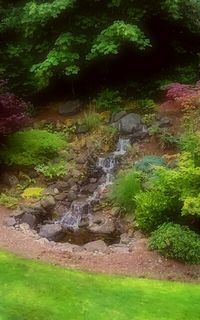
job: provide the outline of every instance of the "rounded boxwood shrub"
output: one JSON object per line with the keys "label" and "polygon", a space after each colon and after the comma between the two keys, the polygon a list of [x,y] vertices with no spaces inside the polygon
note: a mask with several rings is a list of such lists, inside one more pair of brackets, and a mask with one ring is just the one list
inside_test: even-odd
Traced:
{"label": "rounded boxwood shrub", "polygon": [[148,155],[150,156],[146,156],[141,160],[140,160],[135,164],[135,168],[137,171],[141,171],[145,173],[151,173],[153,171],[154,167],[159,166],[166,166],[166,164],[165,160],[158,156],[152,155]]}
{"label": "rounded boxwood shrub", "polygon": [[135,198],[136,206],[136,210],[135,214],[136,222],[139,228],[143,231],[148,233],[153,231],[158,228],[158,226],[166,222],[170,221],[170,217],[172,216],[173,209],[172,198],[167,196],[159,190],[149,190],[151,191],[142,192],[138,193]]}
{"label": "rounded boxwood shrub", "polygon": [[30,166],[34,166],[42,163],[46,163],[46,161],[56,155],[58,151],[66,145],[66,142],[62,134],[57,133],[53,133],[46,130],[36,129],[30,129],[28,130],[20,131],[13,134],[8,137],[7,144],[6,148],[2,151],[0,157],[2,162],[8,165]]}
{"label": "rounded boxwood shrub", "polygon": [[177,224],[171,223],[165,223],[155,231],[153,232],[151,237],[149,243],[150,248],[154,250],[158,250],[160,254],[166,257],[173,258],[182,261],[188,262],[194,264],[200,263],[200,236],[186,227]]}

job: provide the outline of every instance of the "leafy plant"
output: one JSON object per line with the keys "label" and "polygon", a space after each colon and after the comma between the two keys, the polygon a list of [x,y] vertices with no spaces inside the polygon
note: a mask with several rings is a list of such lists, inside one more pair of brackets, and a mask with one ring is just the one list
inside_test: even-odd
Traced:
{"label": "leafy plant", "polygon": [[139,100],[139,103],[138,101],[140,111],[146,114],[151,114],[155,112],[156,110],[157,105],[156,104],[154,101],[155,100],[149,99],[141,99],[143,100]]}
{"label": "leafy plant", "polygon": [[178,260],[191,263],[196,264],[200,263],[200,236],[186,227],[181,226],[177,224],[169,223],[165,223],[156,230],[151,236],[149,244],[151,249],[156,250],[160,253],[166,257],[178,259]]}
{"label": "leafy plant", "polygon": [[200,132],[194,132],[193,129],[190,129],[183,133],[180,137],[179,144],[181,151],[187,152],[190,154],[196,165],[200,165]]}
{"label": "leafy plant", "polygon": [[135,207],[135,197],[137,193],[141,190],[141,177],[139,173],[133,170],[128,170],[119,175],[114,184],[112,190],[111,194],[111,198],[115,204],[121,206],[121,207],[126,209],[128,212],[132,213]]}
{"label": "leafy plant", "polygon": [[88,111],[90,112],[84,113],[81,123],[83,125],[89,130],[97,129],[101,123],[100,115],[97,113],[93,111]]}
{"label": "leafy plant", "polygon": [[0,195],[0,205],[2,205],[8,208],[13,208],[17,207],[18,203],[18,199],[15,197],[8,194],[2,193]]}
{"label": "leafy plant", "polygon": [[179,142],[179,137],[172,133],[166,130],[163,130],[161,134],[159,136],[160,142],[162,149],[164,149],[168,147],[174,147],[178,146]]}
{"label": "leafy plant", "polygon": [[158,166],[166,166],[166,161],[162,158],[158,156],[152,155],[148,155],[150,156],[146,156],[142,159],[136,162],[135,166],[134,166],[137,171],[141,171],[145,173],[151,173],[157,165]]}
{"label": "leafy plant", "polygon": [[1,153],[1,161],[8,165],[33,166],[44,163],[57,154],[58,151],[66,146],[66,142],[64,138],[61,134],[55,133],[51,133],[45,130],[35,129],[28,129],[30,130],[21,131],[9,136],[7,141],[7,145],[5,149]]}
{"label": "leafy plant", "polygon": [[135,216],[138,227],[145,232],[149,233],[153,231],[159,227],[163,223],[171,220],[176,218],[178,214],[178,205],[180,205],[177,196],[172,197],[167,195],[163,192],[156,189],[153,190],[142,192],[136,195],[135,199],[136,201],[136,209]]}
{"label": "leafy plant", "polygon": [[117,91],[106,89],[99,93],[95,101],[96,101],[96,106],[97,110],[101,111],[105,111],[109,110],[116,111],[120,110],[122,101],[122,99],[120,96],[119,91],[115,90]]}
{"label": "leafy plant", "polygon": [[61,161],[57,163],[49,162],[45,165],[46,164],[41,164],[35,167],[35,170],[39,173],[41,173],[46,177],[51,179],[57,177],[63,177],[67,175],[68,170],[68,166],[66,162],[62,161]]}
{"label": "leafy plant", "polygon": [[37,199],[41,198],[42,194],[44,190],[44,188],[38,187],[29,187],[27,188],[23,191],[23,192],[21,196],[23,197],[21,198],[28,199]]}
{"label": "leafy plant", "polygon": [[0,81],[0,137],[2,138],[22,128],[30,122],[30,119],[28,115],[28,106],[24,101],[13,94],[8,92],[6,86],[5,88],[6,82],[2,81]]}

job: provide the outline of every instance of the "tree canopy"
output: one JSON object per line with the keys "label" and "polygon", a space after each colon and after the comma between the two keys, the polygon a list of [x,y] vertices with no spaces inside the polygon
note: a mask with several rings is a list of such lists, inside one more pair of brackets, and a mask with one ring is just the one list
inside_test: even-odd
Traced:
{"label": "tree canopy", "polygon": [[123,46],[128,43],[136,50],[140,51],[149,50],[154,44],[146,26],[148,21],[157,17],[161,20],[180,25],[183,29],[196,34],[200,34],[200,0],[194,0],[119,0],[51,0],[47,1],[41,0],[26,1],[22,0],[12,1],[0,1],[1,11],[0,36],[2,44],[0,51],[0,78],[9,79],[10,86],[15,90],[20,88],[24,92],[28,90],[36,91],[47,87],[52,78],[69,77],[73,78],[80,74],[92,61],[96,61],[102,57],[117,55]]}

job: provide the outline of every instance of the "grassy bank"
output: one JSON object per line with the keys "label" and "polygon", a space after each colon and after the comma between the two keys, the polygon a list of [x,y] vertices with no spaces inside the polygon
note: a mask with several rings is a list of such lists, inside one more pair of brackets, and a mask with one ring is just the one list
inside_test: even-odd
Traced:
{"label": "grassy bank", "polygon": [[0,320],[92,320],[157,320],[179,320],[197,320],[200,316],[200,306],[199,302],[200,292],[200,286],[196,285],[138,279],[116,277],[114,276],[95,275],[74,271],[66,270],[62,268],[25,260],[9,254],[2,252],[0,254]]}

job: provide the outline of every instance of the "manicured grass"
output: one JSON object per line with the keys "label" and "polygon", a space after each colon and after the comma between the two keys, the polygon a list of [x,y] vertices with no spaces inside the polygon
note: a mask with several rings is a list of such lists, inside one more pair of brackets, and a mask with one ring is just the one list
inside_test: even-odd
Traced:
{"label": "manicured grass", "polygon": [[200,286],[191,284],[186,284],[127,278],[90,274],[65,269],[35,262],[27,261],[1,251],[0,256],[0,320],[108,320],[176,320],[195,320],[200,319]]}

